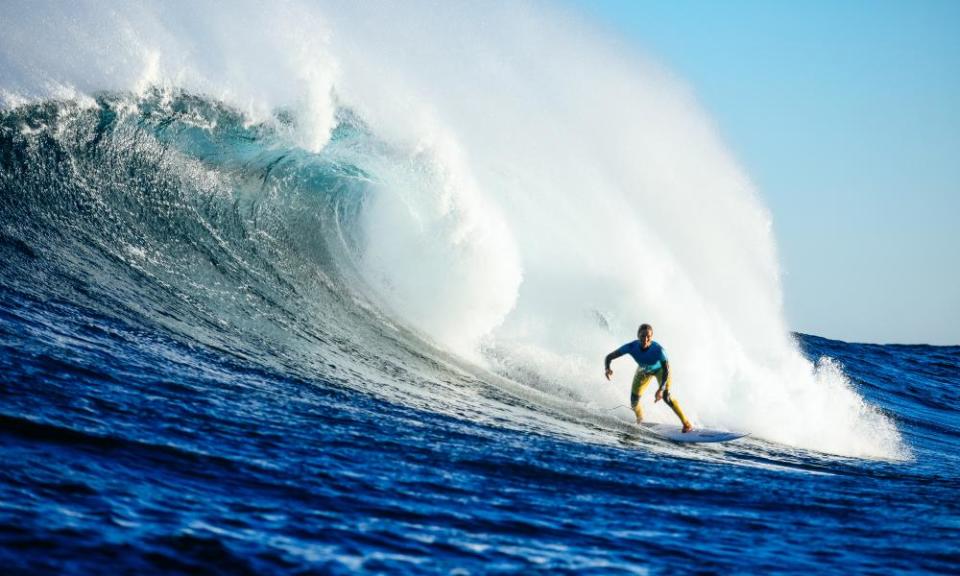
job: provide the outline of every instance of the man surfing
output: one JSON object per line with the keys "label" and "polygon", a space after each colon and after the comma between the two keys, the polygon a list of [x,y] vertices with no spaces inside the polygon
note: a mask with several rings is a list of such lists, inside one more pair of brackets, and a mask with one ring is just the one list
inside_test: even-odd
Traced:
{"label": "man surfing", "polygon": [[669,364],[665,352],[659,343],[652,341],[653,331],[652,325],[642,324],[638,330],[638,339],[625,344],[616,350],[607,355],[605,359],[605,375],[608,381],[613,373],[610,363],[615,359],[626,354],[630,354],[638,365],[633,381],[631,391],[631,406],[636,416],[636,420],[638,424],[642,422],[642,408],[639,400],[644,390],[653,378],[657,379],[659,386],[655,395],[655,402],[663,399],[679,418],[683,424],[682,432],[686,433],[692,431],[693,427],[686,418],[677,402],[670,397],[670,375]]}

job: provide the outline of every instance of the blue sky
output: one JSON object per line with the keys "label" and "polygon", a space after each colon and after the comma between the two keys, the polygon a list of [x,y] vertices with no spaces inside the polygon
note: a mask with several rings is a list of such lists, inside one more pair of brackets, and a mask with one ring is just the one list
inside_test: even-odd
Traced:
{"label": "blue sky", "polygon": [[772,212],[782,267],[786,315],[793,330],[849,341],[960,344],[960,1],[714,1],[568,0],[625,42],[670,69],[692,88]]}

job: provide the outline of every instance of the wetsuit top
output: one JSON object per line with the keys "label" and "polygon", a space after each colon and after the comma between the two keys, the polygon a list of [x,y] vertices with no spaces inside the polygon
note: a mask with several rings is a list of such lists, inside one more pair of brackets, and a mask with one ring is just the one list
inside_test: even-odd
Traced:
{"label": "wetsuit top", "polygon": [[647,373],[656,371],[662,368],[662,364],[668,361],[667,357],[663,348],[656,342],[651,342],[650,346],[645,350],[641,349],[641,344],[639,340],[635,340],[622,346],[616,351],[620,354],[630,354],[638,364],[640,370]]}

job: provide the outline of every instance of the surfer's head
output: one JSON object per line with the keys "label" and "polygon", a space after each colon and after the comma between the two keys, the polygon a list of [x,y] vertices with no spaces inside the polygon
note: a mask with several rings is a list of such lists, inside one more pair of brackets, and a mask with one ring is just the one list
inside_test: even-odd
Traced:
{"label": "surfer's head", "polygon": [[651,325],[645,323],[640,325],[638,329],[637,336],[643,348],[648,347],[652,341],[653,329]]}

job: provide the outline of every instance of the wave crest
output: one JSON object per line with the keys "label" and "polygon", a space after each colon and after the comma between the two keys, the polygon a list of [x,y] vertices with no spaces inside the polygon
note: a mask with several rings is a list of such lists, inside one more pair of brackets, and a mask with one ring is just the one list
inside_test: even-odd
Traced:
{"label": "wave crest", "polygon": [[[639,322],[651,322],[674,360],[675,387],[690,415],[703,424],[748,428],[759,437],[842,454],[888,457],[900,453],[899,436],[885,417],[861,410],[848,383],[841,403],[831,401],[835,378],[824,378],[796,347],[782,317],[779,273],[770,215],[686,88],[661,68],[622,51],[574,19],[536,5],[477,8],[468,5],[340,6],[334,11],[292,1],[268,16],[255,3],[224,10],[143,2],[128,12],[85,6],[61,40],[37,41],[51,36],[53,24],[14,10],[2,25],[4,53],[23,57],[0,62],[5,75],[3,125],[3,233],[5,250],[22,259],[44,254],[57,291],[88,302],[94,290],[135,321],[145,318],[178,334],[300,373],[320,363],[311,346],[350,356],[393,355],[386,333],[401,347],[420,348],[418,337],[542,389],[611,406],[622,401],[629,370],[618,370],[617,386],[604,386],[598,367],[604,353],[631,337]],[[115,26],[82,26],[86,21],[113,18]],[[31,271],[22,287],[40,291]],[[57,100],[61,87],[77,96]],[[185,13],[199,24],[181,26]]]}

